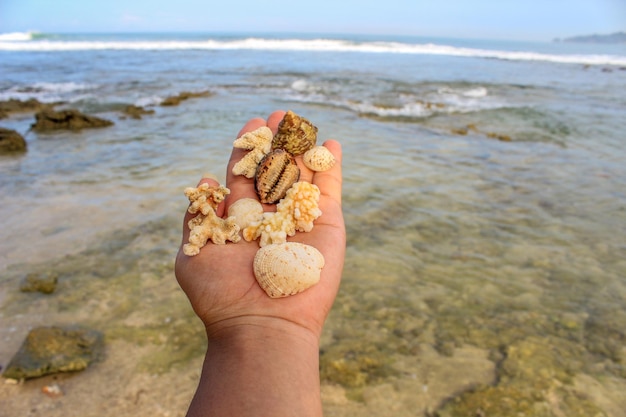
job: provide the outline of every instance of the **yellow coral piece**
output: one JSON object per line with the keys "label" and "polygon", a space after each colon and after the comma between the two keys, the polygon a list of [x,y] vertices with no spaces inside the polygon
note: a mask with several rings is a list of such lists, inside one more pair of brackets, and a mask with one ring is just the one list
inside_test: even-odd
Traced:
{"label": "yellow coral piece", "polygon": [[233,166],[232,171],[233,175],[243,175],[248,178],[253,178],[255,174],[258,163],[262,160],[264,156],[270,152],[273,135],[272,131],[268,127],[264,126],[250,132],[246,133],[234,141],[233,147],[250,151],[245,156]]}
{"label": "yellow coral piece", "polygon": [[228,241],[237,242],[241,239],[239,232],[240,228],[235,222],[235,217],[230,217],[223,219],[217,216],[216,211],[218,206],[230,192],[228,188],[221,186],[210,186],[205,183],[197,187],[188,187],[184,191],[190,202],[188,212],[192,214],[199,213],[187,223],[190,230],[189,242],[183,246],[183,252],[189,256],[197,255],[210,238],[214,244],[224,244]]}
{"label": "yellow coral piece", "polygon": [[254,222],[243,230],[243,235],[245,240],[250,241],[260,238],[259,246],[263,247],[270,244],[277,244],[286,242],[287,237],[295,235],[296,231],[307,232],[312,230],[314,220],[318,218],[322,213],[318,206],[320,191],[316,185],[304,181],[294,183],[285,196],[277,205],[277,211],[265,213],[260,221]]}

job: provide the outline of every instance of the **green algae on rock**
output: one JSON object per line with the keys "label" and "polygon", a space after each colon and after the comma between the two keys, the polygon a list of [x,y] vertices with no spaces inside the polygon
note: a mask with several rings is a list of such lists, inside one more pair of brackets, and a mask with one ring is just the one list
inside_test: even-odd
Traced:
{"label": "green algae on rock", "polygon": [[30,331],[19,350],[11,360],[2,376],[8,379],[29,379],[62,372],[72,372],[84,370],[98,356],[103,344],[102,334],[93,330],[69,327],[39,327]]}

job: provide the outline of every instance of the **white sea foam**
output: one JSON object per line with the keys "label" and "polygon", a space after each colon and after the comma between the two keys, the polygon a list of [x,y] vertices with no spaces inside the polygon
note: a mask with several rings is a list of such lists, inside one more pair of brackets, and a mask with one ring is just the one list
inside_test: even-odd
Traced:
{"label": "white sea foam", "polygon": [[68,41],[35,40],[28,42],[13,42],[0,39],[0,50],[9,51],[65,51],[88,50],[248,50],[335,52],[380,53],[440,55],[522,61],[539,61],[569,64],[600,65],[611,65],[626,66],[626,57],[617,55],[581,54],[560,55],[526,51],[511,51],[460,47],[429,43],[416,44],[395,42],[357,42],[333,39],[281,39],[248,38],[236,40],[171,41]]}
{"label": "white sea foam", "polygon": [[59,83],[38,82],[31,85],[23,86],[18,86],[10,88],[4,91],[0,91],[0,100],[15,99],[24,100],[34,98],[42,102],[51,102],[67,100],[72,101],[79,100],[81,96],[77,96],[73,93],[79,92],[83,92],[97,88],[95,84],[77,83],[73,82]]}
{"label": "white sea foam", "polygon": [[159,105],[164,99],[164,98],[157,95],[152,95],[154,96],[144,97],[140,98],[136,100],[134,104],[137,106],[142,107],[147,107]]}

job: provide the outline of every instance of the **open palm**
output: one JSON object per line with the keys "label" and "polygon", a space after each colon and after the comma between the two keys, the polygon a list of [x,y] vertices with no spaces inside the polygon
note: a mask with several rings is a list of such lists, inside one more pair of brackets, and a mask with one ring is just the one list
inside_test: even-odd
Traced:
{"label": "open palm", "polygon": [[[298,233],[288,240],[305,243],[315,247],[324,255],[325,263],[319,284],[297,295],[276,299],[269,298],[256,282],[252,267],[254,257],[259,248],[258,241],[231,243],[217,245],[210,242],[196,256],[187,257],[180,248],[176,261],[176,275],[180,285],[188,297],[194,310],[205,324],[209,333],[231,326],[251,324],[273,320],[296,324],[312,332],[318,337],[338,290],[343,266],[346,236],[341,206],[341,145],[331,139],[323,144],[333,153],[337,161],[334,167],[324,172],[313,172],[304,166],[300,156],[296,158],[301,171],[300,180],[310,182],[318,186],[321,192],[319,204],[322,214],[315,222],[313,230],[308,233]],[[234,148],[228,165],[226,186],[231,192],[217,210],[218,216],[223,217],[230,205],[241,198],[258,198],[254,189],[254,180],[241,176],[234,176],[231,172],[232,167],[246,152]],[[263,126],[268,126],[274,133],[285,112],[279,111],[271,114],[267,119],[252,119],[243,127],[238,136]],[[193,215],[187,213],[184,218],[183,243],[187,242],[189,233],[187,222]],[[275,211],[275,205],[265,205],[265,211]],[[204,179],[200,181],[218,185],[214,180]]]}

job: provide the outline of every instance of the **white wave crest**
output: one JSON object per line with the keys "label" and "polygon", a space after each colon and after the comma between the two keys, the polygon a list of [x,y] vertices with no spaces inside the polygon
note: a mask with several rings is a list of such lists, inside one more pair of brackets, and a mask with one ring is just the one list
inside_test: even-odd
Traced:
{"label": "white wave crest", "polygon": [[0,36],[0,41],[3,42],[14,42],[18,41],[21,42],[28,41],[32,40],[33,36],[33,32],[13,32],[9,33],[1,33]]}
{"label": "white wave crest", "polygon": [[236,40],[171,41],[62,41],[36,40],[29,42],[9,42],[0,40],[0,50],[11,51],[67,51],[90,50],[248,50],[297,51],[330,52],[383,53],[438,55],[495,59],[519,61],[539,61],[568,64],[601,65],[611,65],[626,66],[626,57],[615,55],[568,55],[550,54],[528,51],[510,51],[460,47],[429,43],[417,44],[394,42],[357,42],[333,39],[281,39],[248,38]]}

